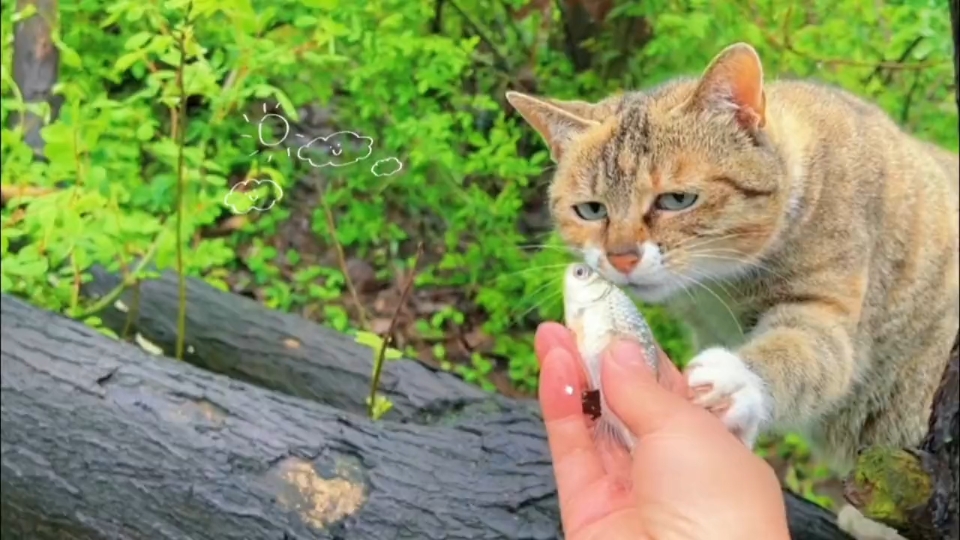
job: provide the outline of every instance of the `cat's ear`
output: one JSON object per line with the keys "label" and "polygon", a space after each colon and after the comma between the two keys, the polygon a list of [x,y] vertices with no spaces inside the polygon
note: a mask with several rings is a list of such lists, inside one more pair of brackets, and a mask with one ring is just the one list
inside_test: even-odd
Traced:
{"label": "cat's ear", "polygon": [[581,101],[562,101],[535,97],[510,90],[505,96],[507,100],[520,114],[541,136],[547,144],[554,162],[559,162],[565,148],[577,135],[598,124],[596,120],[591,119],[595,105]]}
{"label": "cat's ear", "polygon": [[755,130],[762,128],[765,124],[765,99],[762,64],[758,54],[753,47],[745,43],[736,43],[722,50],[711,62],[704,72],[698,85],[687,103],[688,108],[701,110],[706,109],[721,112],[732,111],[738,124],[744,129]]}

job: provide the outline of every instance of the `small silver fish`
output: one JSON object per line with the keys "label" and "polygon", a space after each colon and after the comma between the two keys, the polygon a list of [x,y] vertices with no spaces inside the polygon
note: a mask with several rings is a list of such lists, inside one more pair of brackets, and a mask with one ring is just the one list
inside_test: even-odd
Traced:
{"label": "small silver fish", "polygon": [[604,350],[616,337],[632,338],[643,346],[648,364],[658,377],[658,348],[650,327],[630,297],[587,265],[579,263],[569,265],[565,272],[563,289],[565,325],[574,333],[587,376],[589,389],[599,391],[601,408],[600,416],[595,425],[594,437],[609,437],[632,451],[636,441],[632,433],[610,409],[605,401],[601,386],[601,361]]}

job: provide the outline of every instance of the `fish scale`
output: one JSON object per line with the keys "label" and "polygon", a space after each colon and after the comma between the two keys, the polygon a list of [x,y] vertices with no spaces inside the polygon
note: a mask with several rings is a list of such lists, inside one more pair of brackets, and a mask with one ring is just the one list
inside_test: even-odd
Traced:
{"label": "fish scale", "polygon": [[588,389],[600,391],[601,414],[595,425],[595,437],[608,437],[632,451],[635,444],[635,437],[623,423],[609,408],[604,398],[600,374],[602,353],[615,338],[627,338],[640,342],[648,365],[658,377],[658,348],[652,332],[644,317],[629,296],[586,264],[576,263],[567,267],[564,278],[564,324],[573,332],[587,377]]}

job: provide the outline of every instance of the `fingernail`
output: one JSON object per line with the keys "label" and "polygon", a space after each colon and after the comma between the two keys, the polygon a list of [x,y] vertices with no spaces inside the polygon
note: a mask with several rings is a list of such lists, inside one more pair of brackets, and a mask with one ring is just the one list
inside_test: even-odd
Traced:
{"label": "fingernail", "polygon": [[633,340],[620,338],[614,341],[608,348],[607,353],[613,363],[624,368],[631,369],[635,369],[639,366],[645,365],[644,351],[641,345],[637,342]]}

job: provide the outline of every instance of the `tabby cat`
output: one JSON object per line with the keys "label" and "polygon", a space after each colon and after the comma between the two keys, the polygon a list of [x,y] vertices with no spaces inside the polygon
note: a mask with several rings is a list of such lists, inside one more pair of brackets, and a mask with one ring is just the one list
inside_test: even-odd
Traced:
{"label": "tabby cat", "polygon": [[841,473],[849,469],[860,447],[875,444],[914,446],[925,433],[932,400],[960,323],[959,156],[907,134],[879,108],[843,90],[808,81],[764,81],[761,61],[753,47],[740,43],[721,51],[699,78],[679,78],[652,89],[615,95],[597,103],[550,99],[509,92],[506,99],[544,139],[557,166],[549,191],[549,205],[560,236],[591,266],[647,303],[667,303],[693,328],[700,350],[684,370],[698,403],[714,411],[749,447],[763,431],[796,430],[807,434],[819,454]]}

